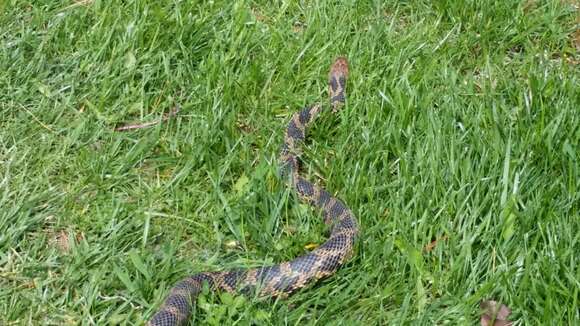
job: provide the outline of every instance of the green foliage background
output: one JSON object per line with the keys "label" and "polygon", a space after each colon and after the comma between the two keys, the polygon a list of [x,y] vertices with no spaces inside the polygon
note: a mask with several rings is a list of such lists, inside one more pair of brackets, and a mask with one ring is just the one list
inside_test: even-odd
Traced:
{"label": "green foliage background", "polygon": [[[304,155],[305,173],[347,202],[363,227],[355,258],[334,276],[281,301],[206,293],[200,300],[194,319],[201,324],[315,325],[446,324],[474,325],[479,318],[479,300],[494,298],[514,309],[511,318],[525,324],[579,324],[580,274],[578,256],[580,249],[579,130],[578,6],[571,1],[176,1],[3,1],[0,6],[0,324],[140,324],[155,311],[174,282],[193,272],[259,266],[287,260],[305,252],[305,245],[323,243],[325,229],[318,214],[297,201],[277,175],[276,157],[287,119],[302,106],[326,99],[326,73],[335,55],[347,55],[351,64],[347,106],[336,116],[325,116],[309,134],[310,142]],[[112,131],[118,124],[153,121],[177,104],[182,108],[177,118],[151,128],[122,133]],[[435,240],[433,250],[424,249]]]}

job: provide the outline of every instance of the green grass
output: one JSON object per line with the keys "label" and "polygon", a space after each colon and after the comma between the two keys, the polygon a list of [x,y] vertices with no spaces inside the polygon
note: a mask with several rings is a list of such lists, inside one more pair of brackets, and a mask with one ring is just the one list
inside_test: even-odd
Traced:
{"label": "green grass", "polygon": [[[41,324],[139,324],[152,315],[174,282],[194,272],[256,266],[287,260],[307,251],[304,246],[324,242],[326,232],[318,214],[300,203],[277,176],[276,157],[289,116],[304,105],[326,99],[326,75],[335,55],[348,55],[351,65],[347,104],[337,117],[325,116],[309,134],[311,140],[304,155],[305,173],[345,201],[355,212],[362,228],[355,258],[332,277],[281,301],[207,293],[202,297],[194,318],[199,324],[318,325],[442,324],[473,325],[479,321],[479,300],[493,298],[513,308],[511,319],[525,325],[580,324],[580,160],[580,70],[574,34],[578,21],[573,1],[405,1],[373,2],[278,1],[238,1],[93,1],[88,3],[5,0],[0,5],[0,325]],[[122,133],[112,131],[118,124],[153,121],[177,104],[183,108],[176,119],[154,127]],[[55,239],[69,237],[69,251],[59,247]],[[433,239],[440,239],[432,251],[423,250]]]}

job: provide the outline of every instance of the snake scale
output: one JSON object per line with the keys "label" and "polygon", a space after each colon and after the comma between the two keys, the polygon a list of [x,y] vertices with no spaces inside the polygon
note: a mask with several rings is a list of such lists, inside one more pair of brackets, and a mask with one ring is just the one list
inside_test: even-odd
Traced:
{"label": "snake scale", "polygon": [[[262,296],[283,297],[311,282],[333,274],[342,264],[352,256],[355,239],[359,232],[356,220],[350,209],[341,201],[333,196],[327,191],[299,176],[299,156],[301,152],[300,146],[305,140],[306,129],[323,109],[322,105],[318,104],[305,108],[293,115],[287,127],[280,155],[281,175],[288,178],[290,184],[301,200],[322,210],[324,222],[332,227],[327,241],[309,253],[290,261],[267,267],[219,272],[204,272],[185,278],[174,286],[160,309],[147,323],[151,326],[164,326],[183,325],[188,322],[197,296],[202,290],[204,282],[214,291],[240,292],[255,291]],[[338,57],[331,67],[328,80],[331,111],[335,112],[345,103],[346,81],[348,74],[348,63],[345,57]]]}

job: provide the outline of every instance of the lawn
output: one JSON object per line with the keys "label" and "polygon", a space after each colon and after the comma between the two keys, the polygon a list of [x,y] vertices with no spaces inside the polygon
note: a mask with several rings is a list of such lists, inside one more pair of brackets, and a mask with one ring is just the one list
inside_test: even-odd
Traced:
{"label": "lawn", "polygon": [[[205,292],[197,304],[194,321],[203,325],[434,325],[474,325],[480,322],[479,301],[491,299],[503,302],[513,311],[509,318],[521,325],[580,325],[580,41],[578,4],[573,1],[473,1],[465,0],[361,1],[150,1],[7,1],[0,4],[0,325],[141,324],[156,311],[173,284],[190,273],[262,266],[291,259],[324,242],[327,232],[318,212],[299,202],[278,175],[277,156],[289,116],[306,105],[327,100],[327,72],[335,56],[346,55],[350,62],[347,104],[336,116],[324,115],[309,132],[302,173],[343,200],[356,214],[361,230],[354,257],[338,273],[283,300]],[[122,132],[113,130],[125,124],[152,122],[179,106],[179,114],[158,125]]]}

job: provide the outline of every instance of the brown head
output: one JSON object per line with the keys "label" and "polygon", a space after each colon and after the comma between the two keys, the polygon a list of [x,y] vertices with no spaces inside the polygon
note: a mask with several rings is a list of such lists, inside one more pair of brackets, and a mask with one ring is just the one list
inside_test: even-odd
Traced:
{"label": "brown head", "polygon": [[328,80],[329,82],[329,94],[331,105],[333,109],[333,112],[336,112],[345,101],[346,91],[346,81],[349,73],[348,66],[348,60],[344,57],[338,57],[334,62],[331,67]]}

